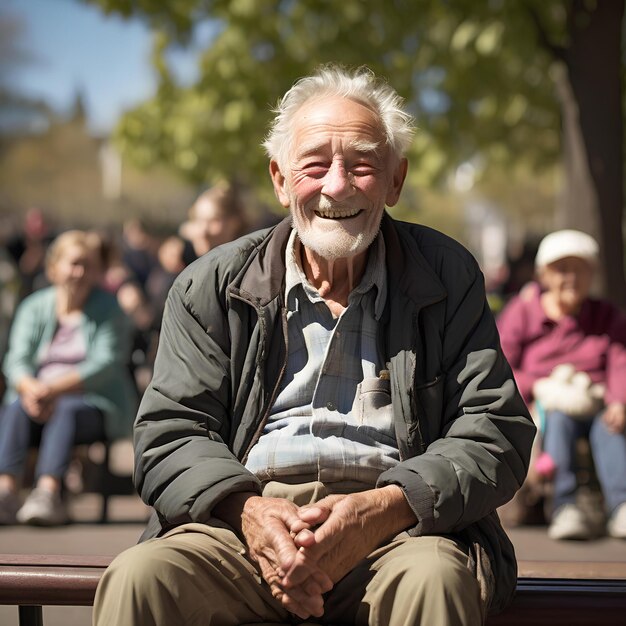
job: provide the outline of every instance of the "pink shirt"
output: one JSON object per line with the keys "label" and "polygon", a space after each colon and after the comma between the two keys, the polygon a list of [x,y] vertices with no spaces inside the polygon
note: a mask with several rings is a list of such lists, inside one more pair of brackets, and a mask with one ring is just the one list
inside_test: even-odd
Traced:
{"label": "pink shirt", "polygon": [[513,369],[517,384],[527,403],[532,401],[532,387],[535,380],[549,375],[555,366],[564,363],[572,364],[577,370],[586,372],[594,382],[600,382],[606,384],[605,402],[626,402],[626,318],[616,306],[606,300],[586,299],[577,316],[567,316],[558,321],[548,319],[540,303],[540,289],[537,283],[526,287],[508,303],[497,320],[503,350]]}
{"label": "pink shirt", "polygon": [[73,320],[59,321],[56,331],[50,344],[44,349],[37,374],[37,379],[43,382],[49,382],[56,379],[69,372],[75,370],[78,365],[84,361],[87,355],[86,348],[86,342],[79,317]]}

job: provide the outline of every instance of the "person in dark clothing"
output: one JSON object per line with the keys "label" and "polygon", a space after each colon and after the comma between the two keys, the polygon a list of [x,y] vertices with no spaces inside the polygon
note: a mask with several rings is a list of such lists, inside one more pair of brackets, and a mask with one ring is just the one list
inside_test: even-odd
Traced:
{"label": "person in dark clothing", "polygon": [[143,498],[155,511],[141,543],[116,557],[99,584],[94,607],[94,624],[180,624],[343,623],[392,626],[421,624],[476,626],[509,602],[517,583],[514,551],[494,510],[512,497],[525,478],[535,429],[500,347],[494,319],[486,302],[483,277],[473,257],[455,241],[426,227],[394,221],[384,211],[398,201],[407,171],[405,153],[413,134],[412,120],[395,91],[364,68],[353,72],[331,65],[296,83],[281,101],[266,143],[275,195],[291,216],[276,226],[214,248],[180,274],[168,296],[154,373],[135,422],[136,484]]}

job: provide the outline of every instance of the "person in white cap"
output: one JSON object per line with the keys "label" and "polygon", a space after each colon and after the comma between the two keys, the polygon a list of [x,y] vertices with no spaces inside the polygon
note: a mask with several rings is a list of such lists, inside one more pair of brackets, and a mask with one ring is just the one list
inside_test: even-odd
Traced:
{"label": "person in white cap", "polygon": [[535,262],[538,281],[527,286],[507,304],[498,319],[502,348],[514,371],[516,381],[527,403],[535,403],[536,413],[543,417],[543,451],[554,467],[554,501],[549,536],[555,539],[589,539],[599,532],[577,503],[576,442],[582,435],[588,437],[607,512],[607,531],[611,536],[626,539],[626,384],[626,316],[610,301],[590,297],[590,291],[598,260],[598,244],[590,235],[576,230],[562,230],[547,235],[540,243]]}

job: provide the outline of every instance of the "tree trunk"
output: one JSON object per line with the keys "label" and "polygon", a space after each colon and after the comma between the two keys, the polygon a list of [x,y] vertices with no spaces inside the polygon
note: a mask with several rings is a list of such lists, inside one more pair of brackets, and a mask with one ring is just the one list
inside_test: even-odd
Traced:
{"label": "tree trunk", "polygon": [[626,281],[624,275],[623,222],[623,139],[621,61],[621,34],[625,0],[598,0],[594,5],[584,0],[572,0],[569,9],[568,23],[569,45],[564,55],[565,66],[557,77],[557,87],[563,114],[563,140],[565,175],[562,203],[557,212],[557,228],[571,227],[586,231],[598,239],[601,250],[600,289],[621,307],[626,307]]}

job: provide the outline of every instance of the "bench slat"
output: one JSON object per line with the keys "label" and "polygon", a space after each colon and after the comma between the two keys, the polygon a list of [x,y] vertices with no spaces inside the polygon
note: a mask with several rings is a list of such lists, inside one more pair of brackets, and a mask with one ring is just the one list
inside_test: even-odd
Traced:
{"label": "bench slat", "polygon": [[95,594],[96,588],[104,570],[103,568],[96,568],[48,567],[44,569],[38,569],[34,567],[1,566],[0,571],[0,604],[21,605],[65,605],[88,606],[92,604]]}
{"label": "bench slat", "polygon": [[[521,561],[518,564],[519,575],[516,595],[511,606],[503,613],[487,618],[487,626],[524,626],[531,623],[535,626],[551,626],[559,624],[570,626],[586,626],[590,623],[612,626],[623,626],[626,622],[626,563]],[[0,554],[0,604],[28,606],[59,605],[89,606],[93,604],[96,588],[103,572],[112,560],[112,556]]]}
{"label": "bench slat", "polygon": [[626,562],[602,562],[558,561],[541,561],[519,560],[518,565],[518,578],[530,578],[547,579],[552,578],[575,579],[626,579]]}
{"label": "bench slat", "polygon": [[[626,579],[626,562],[557,561],[519,560],[518,565],[518,578],[538,578],[542,579],[557,578],[586,579]],[[80,555],[0,554],[0,567],[8,565],[43,567],[67,567],[106,568],[110,564],[114,557],[105,555]]]}
{"label": "bench slat", "polygon": [[486,626],[552,626],[556,625],[577,626],[588,626],[592,624],[607,626],[623,626],[626,620],[626,580],[535,578],[519,578],[516,595],[511,605],[503,612],[487,619]]}
{"label": "bench slat", "polygon": [[35,554],[31,555],[25,554],[0,554],[0,566],[13,565],[23,567],[33,566],[34,567],[72,567],[79,568],[83,567],[92,568],[106,568],[110,564],[114,557],[101,555],[47,555]]}

